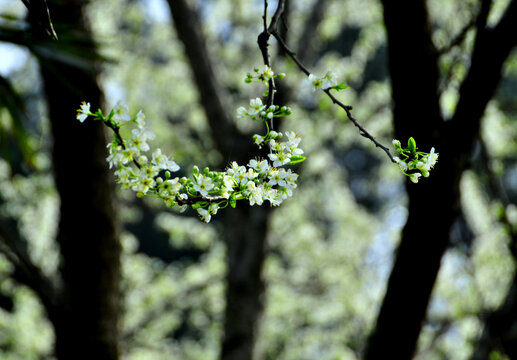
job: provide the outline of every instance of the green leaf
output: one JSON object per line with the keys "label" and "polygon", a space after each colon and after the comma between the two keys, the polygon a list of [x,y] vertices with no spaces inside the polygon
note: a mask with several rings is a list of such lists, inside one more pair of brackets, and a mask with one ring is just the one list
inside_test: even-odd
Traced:
{"label": "green leaf", "polygon": [[289,165],[293,165],[299,163],[300,163],[306,160],[306,157],[304,156],[293,156],[292,155],[291,160],[288,164]]}
{"label": "green leaf", "polygon": [[332,87],[332,89],[334,89],[338,91],[343,90],[345,90],[349,88],[349,86],[347,86],[346,87],[345,82],[343,82],[337,85]]}
{"label": "green leaf", "polygon": [[408,140],[408,150],[412,153],[410,154],[415,154],[416,152],[417,146],[416,148],[416,143],[413,137],[410,137]]}
{"label": "green leaf", "polygon": [[230,205],[232,208],[236,208],[236,199],[232,198],[230,200]]}

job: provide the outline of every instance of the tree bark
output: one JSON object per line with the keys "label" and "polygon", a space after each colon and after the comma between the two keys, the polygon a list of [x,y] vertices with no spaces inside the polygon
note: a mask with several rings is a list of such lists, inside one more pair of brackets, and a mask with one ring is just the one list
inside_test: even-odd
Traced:
{"label": "tree bark", "polygon": [[269,216],[271,212],[268,207],[251,207],[244,203],[237,211],[230,211],[225,214],[225,224],[243,224],[243,226],[225,226],[225,238],[227,246],[227,259],[228,265],[224,336],[220,358],[226,360],[241,360],[257,358],[255,346],[260,326],[260,322],[264,307],[264,299],[265,283],[261,273],[267,250],[267,244],[266,239]]}
{"label": "tree bark", "polygon": [[[120,263],[119,258],[121,250],[118,238],[118,225],[114,203],[113,181],[106,163],[106,141],[103,125],[92,121],[82,124],[74,118],[81,101],[90,101],[94,110],[101,104],[102,95],[96,80],[98,72],[94,65],[87,69],[74,67],[59,61],[55,59],[40,58],[41,69],[47,100],[52,133],[54,142],[52,156],[56,185],[61,203],[57,240],[60,246],[62,261],[60,269],[62,277],[61,311],[50,317],[56,332],[55,352],[58,359],[100,359],[113,360],[119,358],[118,331]],[[79,33],[84,44],[91,36],[88,26],[85,22],[83,10],[84,2],[76,0],[58,1],[48,1],[60,42]],[[96,51],[93,45],[82,49],[84,53],[91,54]],[[72,38],[71,45],[78,44]],[[62,44],[56,43],[57,48]]]}
{"label": "tree bark", "polygon": [[431,294],[449,238],[450,228],[459,211],[459,185],[463,171],[467,168],[474,140],[478,136],[481,117],[501,78],[501,68],[516,40],[512,35],[516,30],[516,1],[512,1],[500,23],[493,29],[478,28],[474,51],[469,72],[460,89],[460,98],[453,118],[446,123],[441,119],[438,98],[437,84],[438,76],[436,57],[427,22],[427,12],[424,1],[391,2],[383,1],[385,22],[388,35],[388,48],[393,95],[396,136],[404,142],[409,136],[414,136],[420,149],[428,152],[433,145],[440,154],[439,163],[429,178],[416,185],[408,182],[407,189],[409,197],[409,215],[402,237],[375,328],[370,337],[365,352],[365,359],[383,359],[388,358],[409,359],[413,356]]}

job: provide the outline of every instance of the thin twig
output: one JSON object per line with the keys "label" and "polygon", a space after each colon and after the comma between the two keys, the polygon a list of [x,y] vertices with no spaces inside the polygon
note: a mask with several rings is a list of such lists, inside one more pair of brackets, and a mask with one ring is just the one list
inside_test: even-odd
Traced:
{"label": "thin twig", "polygon": [[352,108],[351,106],[346,105],[341,102],[330,93],[330,89],[326,89],[322,90],[332,99],[333,103],[344,109],[346,113],[348,118],[359,130],[359,134],[364,137],[370,140],[378,147],[384,151],[393,163],[397,163],[391,154],[389,148],[383,145],[379,142],[354,118],[351,112]]}
{"label": "thin twig", "polygon": [[[346,105],[337,99],[330,91],[330,89],[324,89],[323,91],[329,96],[333,103],[339,106],[346,112],[348,118],[359,130],[359,134],[373,142],[378,147],[384,151],[393,163],[397,163],[391,154],[388,147],[384,146],[371,135],[353,116],[351,112],[353,106]],[[303,73],[308,76],[311,74],[307,67],[298,59],[295,52],[291,50],[283,40],[277,30],[277,23],[283,9],[283,5],[284,1],[280,1],[274,17],[268,29],[268,33],[274,36],[280,45],[296,64]]]}
{"label": "thin twig", "polygon": [[[264,64],[270,67],[270,64],[268,48],[269,44],[268,45],[269,38],[271,34],[267,25],[267,17],[268,1],[264,0],[264,12],[263,16],[264,22],[264,27],[262,33],[258,37],[257,41],[258,45],[263,57]],[[268,81],[268,94],[266,102],[266,109],[273,105],[274,99],[274,95],[276,88],[274,78],[270,78]],[[280,0],[277,9],[271,21],[277,23],[279,15],[278,8],[283,7],[283,1],[285,0]],[[270,129],[273,130],[274,126],[273,121],[273,117],[270,120]]]}
{"label": "thin twig", "polygon": [[[109,121],[105,121],[104,124],[112,130],[116,139],[118,144],[122,147],[122,149],[126,150],[126,145],[125,147],[124,141],[121,135],[120,134],[120,127],[114,125]],[[141,166],[137,159],[133,159],[133,163],[135,164],[138,169],[141,169]]]}

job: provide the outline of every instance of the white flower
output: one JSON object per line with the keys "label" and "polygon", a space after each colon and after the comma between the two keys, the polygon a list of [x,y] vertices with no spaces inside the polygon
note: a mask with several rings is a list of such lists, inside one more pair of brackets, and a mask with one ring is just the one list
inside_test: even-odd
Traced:
{"label": "white flower", "polygon": [[229,199],[230,195],[230,193],[231,189],[229,189],[223,186],[220,190],[219,192],[219,196],[226,199]]}
{"label": "white flower", "polygon": [[228,189],[229,190],[233,189],[234,185],[234,180],[231,176],[227,175],[224,175],[223,179],[223,183],[224,187]]}
{"label": "white flower", "polygon": [[216,203],[211,203],[209,206],[208,210],[211,215],[215,215],[217,212],[219,208],[219,205]]}
{"label": "white flower", "polygon": [[140,169],[140,173],[142,173],[142,177],[144,176],[148,178],[154,179],[158,174],[159,172],[159,168],[152,164],[146,164],[148,165],[144,166]]}
{"label": "white flower", "polygon": [[133,147],[139,151],[148,151],[150,148],[147,142],[148,139],[151,140],[155,138],[155,134],[150,131],[144,128],[139,128],[137,129],[133,129],[132,132],[132,147]]}
{"label": "white flower", "polygon": [[197,179],[196,183],[194,185],[194,189],[198,192],[203,196],[207,196],[208,195],[208,191],[212,190],[214,188],[214,184],[212,182],[212,178],[200,175]]}
{"label": "white flower", "polygon": [[298,148],[298,146],[301,140],[301,137],[296,136],[296,133],[292,131],[288,132],[286,132],[286,136],[288,137],[288,141],[286,146],[289,150],[292,156],[299,156],[303,154],[304,152],[302,149]]}
{"label": "white flower", "polygon": [[424,163],[420,161],[416,164],[416,168],[421,171],[422,175],[425,177],[429,177],[429,172],[430,168],[428,167],[427,163]]}
{"label": "white flower", "polygon": [[266,200],[270,201],[271,205],[274,206],[279,206],[282,202],[283,200],[281,194],[278,190],[274,189],[271,188],[264,192],[263,198]]}
{"label": "white flower", "polygon": [[252,168],[256,170],[258,170],[259,162],[255,159],[251,159],[247,165],[247,166]]}
{"label": "white flower", "polygon": [[275,167],[279,167],[287,164],[291,161],[290,159],[291,155],[283,152],[279,152],[279,153],[268,154],[269,159],[273,162],[273,166]]}
{"label": "white flower", "polygon": [[427,165],[429,169],[433,167],[436,163],[438,159],[438,153],[435,153],[435,150],[433,146],[427,158],[426,166]]}
{"label": "white flower", "polygon": [[270,140],[269,144],[271,149],[276,152],[283,152],[286,148],[286,144],[283,142],[278,142],[275,140]]}
{"label": "white flower", "polygon": [[265,137],[257,134],[256,134],[252,136],[255,144],[259,146],[259,148],[262,148],[262,145],[264,141]]}
{"label": "white flower", "polygon": [[254,159],[252,159],[248,164],[248,166],[258,172],[259,175],[264,174],[265,174],[269,171],[270,167],[269,163],[265,160],[258,161]]}
{"label": "white flower", "polygon": [[141,128],[145,127],[145,115],[142,110],[139,110],[139,111],[136,116],[135,121],[138,127]]}
{"label": "white flower", "polygon": [[130,168],[124,167],[122,167],[115,171],[115,174],[117,178],[117,183],[120,184],[123,189],[129,189],[132,183],[132,178],[134,174]]}
{"label": "white flower", "polygon": [[336,75],[333,71],[329,70],[323,78],[321,79],[322,83],[321,85],[322,89],[327,89],[337,85],[338,84]]}
{"label": "white flower", "polygon": [[250,107],[248,110],[247,114],[250,116],[257,116],[260,112],[266,108],[266,105],[263,105],[263,104],[260,98],[250,99]]}
{"label": "white flower", "polygon": [[264,65],[261,74],[264,79],[267,80],[271,79],[274,75],[274,73],[271,67]]}
{"label": "white flower", "polygon": [[211,218],[210,212],[206,209],[202,208],[198,208],[197,211],[201,218],[201,219],[207,223],[210,222]]}
{"label": "white flower", "polygon": [[122,148],[121,146],[116,146],[114,142],[113,142],[108,145],[110,153],[106,159],[106,160],[109,164],[109,169],[113,168],[113,166],[119,166],[122,156],[121,152]]}
{"label": "white flower", "polygon": [[320,86],[321,88],[322,83],[321,79],[312,74],[310,74],[308,78],[308,81],[311,83],[312,87],[312,91],[315,92]]}
{"label": "white flower", "polygon": [[419,173],[413,173],[409,175],[410,180],[414,183],[418,183],[418,181],[421,176],[421,174]]}
{"label": "white flower", "polygon": [[[169,185],[171,193],[176,195],[177,197],[178,195],[182,188],[182,185],[180,184],[179,179],[177,176],[176,178],[172,179],[170,179],[166,181]],[[180,194],[183,195],[187,195],[185,194]],[[180,196],[179,196],[180,198],[182,197]]]}
{"label": "white flower", "polygon": [[279,132],[272,130],[271,132],[270,130],[270,135],[272,139],[278,139],[282,137],[284,135],[280,132]]}
{"label": "white flower", "polygon": [[275,185],[285,186],[286,184],[285,180],[284,180],[287,174],[285,170],[286,169],[271,169],[271,170],[268,175],[269,181],[268,180],[268,185],[274,186]]}
{"label": "white flower", "polygon": [[90,108],[91,107],[90,103],[85,102],[83,101],[80,106],[80,108],[77,112],[77,120],[78,120],[82,123],[85,121],[90,114],[91,113]]}
{"label": "white flower", "polygon": [[182,185],[178,183],[179,178],[169,179],[165,180],[165,181],[158,177],[157,181],[159,185],[159,189],[160,189],[159,195],[165,198],[172,197],[170,196],[175,197],[180,190]]}
{"label": "white flower", "polygon": [[247,176],[246,169],[244,166],[240,166],[234,161],[231,168],[227,170],[227,174],[232,177],[234,181],[238,184],[245,185],[248,180]]}
{"label": "white flower", "polygon": [[138,163],[143,166],[145,166],[148,162],[148,158],[144,155],[139,155],[137,159]]}
{"label": "white flower", "polygon": [[248,168],[248,170],[246,174],[246,176],[248,180],[252,180],[258,177],[259,175],[254,169],[250,168]]}
{"label": "white flower", "polygon": [[139,193],[138,196],[142,196],[146,194],[149,190],[150,188],[154,187],[156,183],[154,179],[152,177],[148,177],[146,172],[145,169],[141,169],[141,170],[138,176],[138,180],[133,184],[132,189],[133,190]]}
{"label": "white flower", "polygon": [[173,172],[177,172],[180,168],[176,162],[170,159],[166,155],[162,154],[162,153],[161,149],[158,149],[154,151],[152,155],[152,159],[153,163],[161,169],[166,170]]}
{"label": "white flower", "polygon": [[250,181],[247,185],[246,195],[250,196],[249,197],[248,199],[251,206],[255,204],[260,205],[262,205],[263,201],[263,189],[264,191],[263,185],[256,186],[255,183]]}
{"label": "white flower", "polygon": [[134,157],[133,152],[129,149],[126,148],[121,151],[122,158],[121,156],[120,163],[124,165],[125,165],[130,162],[133,161]]}
{"label": "white flower", "polygon": [[249,115],[248,114],[247,109],[242,106],[237,109],[237,118],[239,119],[244,118]]}
{"label": "white flower", "polygon": [[289,169],[286,171],[285,180],[287,183],[289,185],[294,188],[297,188],[296,181],[299,175]]}
{"label": "white flower", "polygon": [[119,102],[115,106],[113,110],[114,111],[113,120],[120,124],[125,123],[131,120],[131,118],[129,115],[129,109],[127,105],[123,103]]}
{"label": "white flower", "polygon": [[397,164],[402,171],[407,171],[408,167],[406,163],[407,162],[405,162],[399,158],[398,157],[394,157],[394,159]]}
{"label": "white flower", "polygon": [[328,71],[325,76],[321,77],[321,78],[316,76],[312,74],[309,75],[308,80],[310,83],[312,87],[312,92],[316,91],[320,87],[324,90],[332,87],[338,84],[336,74],[332,71]]}

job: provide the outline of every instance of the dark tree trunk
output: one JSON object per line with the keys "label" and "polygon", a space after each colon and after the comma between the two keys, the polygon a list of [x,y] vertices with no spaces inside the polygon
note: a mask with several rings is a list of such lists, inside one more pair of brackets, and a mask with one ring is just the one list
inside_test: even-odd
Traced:
{"label": "dark tree trunk", "polygon": [[226,231],[225,238],[227,246],[227,260],[228,264],[227,283],[227,293],[226,300],[224,336],[220,358],[226,360],[241,360],[255,358],[254,351],[261,318],[264,306],[264,295],[265,285],[262,276],[263,263],[266,255],[266,237],[269,217],[271,210],[267,207],[251,207],[243,203],[239,211],[230,211],[225,214],[225,223],[235,225],[225,227]]}
{"label": "dark tree trunk", "polygon": [[[51,59],[40,59],[54,143],[52,156],[56,185],[61,200],[59,226],[57,238],[62,256],[61,272],[62,278],[62,298],[60,311],[51,316],[56,335],[55,351],[58,359],[86,359],[111,360],[118,359],[118,318],[119,310],[120,248],[114,201],[113,183],[106,161],[106,140],[102,124],[92,121],[82,124],[74,118],[81,101],[90,101],[94,110],[100,105],[102,96],[96,80],[97,71],[93,65],[88,69],[82,69]],[[83,1],[48,1],[55,28],[61,41],[71,41],[71,45],[76,45],[78,40],[64,40],[78,35],[85,44],[91,37],[88,26],[84,22]],[[86,46],[79,50],[85,54],[95,53],[94,46]]]}
{"label": "dark tree trunk", "polygon": [[429,178],[418,184],[408,183],[409,215],[396,256],[376,325],[367,345],[365,359],[411,359],[414,353],[431,294],[449,238],[450,229],[459,209],[459,184],[463,171],[467,168],[474,140],[478,136],[480,121],[487,103],[493,95],[501,76],[501,67],[515,43],[515,38],[509,34],[515,34],[516,2],[512,2],[497,28],[487,30],[479,26],[470,70],[460,90],[460,99],[452,120],[444,123],[440,116],[437,87],[438,75],[436,57],[427,23],[427,12],[424,0],[400,2],[383,1],[385,22],[388,35],[388,46],[393,95],[396,136],[403,142],[410,136],[414,136],[421,150],[428,151],[433,145],[440,154],[439,163]]}

